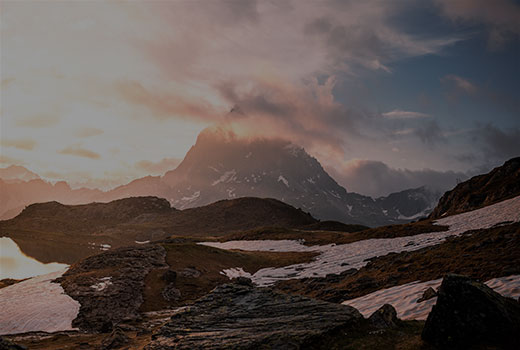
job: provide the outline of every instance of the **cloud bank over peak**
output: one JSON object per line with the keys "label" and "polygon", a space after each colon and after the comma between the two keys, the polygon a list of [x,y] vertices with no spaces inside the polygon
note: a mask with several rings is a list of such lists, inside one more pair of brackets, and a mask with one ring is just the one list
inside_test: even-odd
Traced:
{"label": "cloud bank over peak", "polygon": [[401,191],[405,189],[426,186],[431,189],[443,192],[452,188],[456,185],[458,181],[462,181],[468,178],[466,174],[461,172],[445,171],[438,171],[430,169],[413,170],[407,169],[398,169],[390,167],[382,161],[360,160],[352,160],[344,165],[340,171],[333,169],[331,172],[334,178],[349,191],[363,194],[375,197],[385,196],[393,192]]}

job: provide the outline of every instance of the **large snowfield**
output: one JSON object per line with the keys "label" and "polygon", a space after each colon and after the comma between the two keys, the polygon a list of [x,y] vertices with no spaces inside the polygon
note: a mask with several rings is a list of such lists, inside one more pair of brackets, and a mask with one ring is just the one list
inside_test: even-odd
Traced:
{"label": "large snowfield", "polygon": [[0,335],[22,333],[34,331],[54,332],[68,330],[73,330],[71,323],[76,317],[79,311],[80,304],[66,294],[60,284],[51,282],[55,279],[61,276],[67,269],[35,277],[8,287],[0,289]]}
{"label": "large snowfield", "polygon": [[379,239],[369,239],[341,245],[330,244],[319,246],[304,246],[301,241],[291,240],[269,240],[214,242],[202,242],[201,244],[223,249],[238,249],[250,251],[305,252],[320,252],[321,254],[309,263],[298,264],[276,268],[264,268],[251,275],[239,267],[225,270],[221,272],[230,278],[241,276],[249,277],[257,286],[269,286],[280,280],[294,279],[310,277],[324,277],[328,274],[338,274],[352,268],[358,269],[366,265],[369,259],[393,252],[398,253],[406,251],[414,251],[426,247],[442,243],[447,237],[457,235],[470,230],[491,227],[506,222],[515,222],[520,221],[520,196],[486,207],[469,212],[451,216],[437,220],[436,224],[450,226],[448,231],[419,234],[414,236]]}

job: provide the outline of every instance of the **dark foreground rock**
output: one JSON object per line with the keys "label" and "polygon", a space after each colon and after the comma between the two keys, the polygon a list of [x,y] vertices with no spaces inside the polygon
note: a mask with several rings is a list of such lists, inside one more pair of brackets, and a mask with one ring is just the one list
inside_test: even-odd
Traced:
{"label": "dark foreground rock", "polygon": [[368,319],[372,326],[378,329],[397,328],[401,321],[398,319],[396,310],[393,306],[389,304],[385,304],[373,313]]}
{"label": "dark foreground rock", "polygon": [[102,349],[105,350],[117,349],[128,343],[130,339],[129,338],[121,328],[117,327],[115,327],[111,334],[106,338],[102,341]]}
{"label": "dark foreground rock", "polygon": [[234,283],[220,286],[188,308],[173,316],[170,321],[152,336],[152,342],[146,346],[146,350],[183,349],[318,349],[329,333],[348,330],[363,320],[362,315],[352,307],[320,301],[299,296],[294,296],[278,293],[266,288],[257,288],[243,284]]}
{"label": "dark foreground rock", "polygon": [[426,289],[422,296],[417,300],[418,303],[437,297],[437,293],[432,287],[428,287],[430,288]]}
{"label": "dark foreground rock", "polygon": [[460,275],[447,275],[444,279],[439,290],[437,303],[433,308],[427,319],[422,335],[424,340],[441,348],[455,348],[466,349],[476,345],[490,345],[513,349],[520,349],[520,303],[510,298],[503,297],[485,285]]}
{"label": "dark foreground rock", "polygon": [[139,318],[139,308],[143,302],[143,291],[145,284],[145,278],[152,269],[168,267],[165,262],[166,251],[162,246],[149,244],[139,247],[120,248],[89,257],[74,265],[58,280],[64,289],[66,293],[81,304],[77,318],[73,321],[72,325],[86,331],[103,332],[111,332],[114,325],[124,320],[130,320]]}
{"label": "dark foreground rock", "polygon": [[19,345],[5,338],[0,336],[0,350],[25,350],[28,349],[24,346]]}

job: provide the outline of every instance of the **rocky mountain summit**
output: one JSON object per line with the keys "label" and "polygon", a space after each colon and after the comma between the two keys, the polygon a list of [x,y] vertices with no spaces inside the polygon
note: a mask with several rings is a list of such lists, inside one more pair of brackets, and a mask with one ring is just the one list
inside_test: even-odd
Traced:
{"label": "rocky mountain summit", "polygon": [[160,177],[149,177],[137,180],[108,192],[106,196],[118,196],[138,193],[158,196],[168,199],[174,207],[181,209],[201,206],[223,199],[246,197],[275,198],[310,213],[317,218],[323,220],[334,220],[346,223],[373,226],[402,223],[428,215],[435,205],[441,194],[423,187],[408,190],[377,199],[350,192],[336,182],[323,168],[317,159],[311,156],[302,148],[287,141],[266,139],[246,140],[239,139],[232,135],[223,135],[209,131],[203,131],[199,136],[196,143],[189,151],[179,166]]}
{"label": "rocky mountain summit", "polygon": [[86,188],[72,189],[65,181],[52,184],[40,179],[16,183],[12,183],[0,180],[0,193],[5,199],[0,206],[0,220],[15,217],[26,205],[38,202],[58,201],[64,204],[83,204],[95,201],[106,202],[129,197],[144,196],[154,196],[167,199],[176,210],[204,206],[221,200],[245,197],[273,198],[310,213],[319,220],[334,220],[349,224],[360,224],[372,227],[409,222],[428,215],[437,202],[441,194],[426,187],[407,190],[376,199],[348,191],[334,180],[324,169],[317,159],[311,156],[302,148],[287,141],[276,139],[261,139],[247,140],[205,129],[199,136],[196,143],[189,151],[178,167],[167,172],[162,176],[146,176],[106,192]]}

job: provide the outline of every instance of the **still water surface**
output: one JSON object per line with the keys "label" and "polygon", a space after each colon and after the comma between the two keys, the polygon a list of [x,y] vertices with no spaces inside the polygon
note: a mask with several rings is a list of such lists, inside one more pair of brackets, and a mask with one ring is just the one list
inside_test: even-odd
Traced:
{"label": "still water surface", "polygon": [[35,259],[24,254],[16,243],[11,238],[5,237],[0,237],[0,280],[5,278],[22,279],[58,271],[68,267],[68,265],[60,263],[51,263],[45,264]]}

